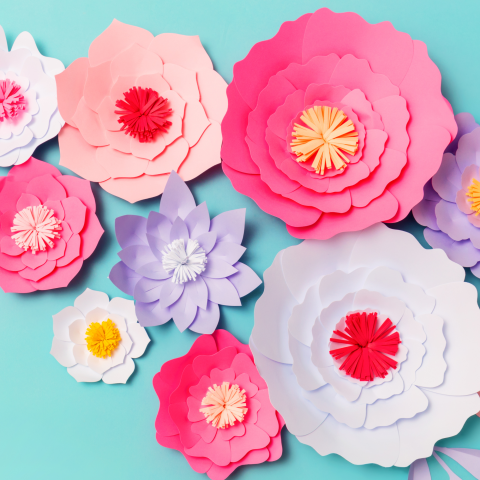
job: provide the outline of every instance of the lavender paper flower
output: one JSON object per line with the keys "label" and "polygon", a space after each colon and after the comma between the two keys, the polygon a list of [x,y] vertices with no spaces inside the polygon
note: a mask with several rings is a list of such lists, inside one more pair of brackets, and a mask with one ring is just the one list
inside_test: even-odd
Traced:
{"label": "lavender paper flower", "polygon": [[111,281],[122,291],[133,296],[136,301],[136,314],[141,326],[151,326],[164,324],[172,318],[181,332],[187,328],[198,333],[209,334],[215,330],[219,320],[219,305],[241,306],[240,298],[248,294],[261,284],[260,278],[246,265],[238,261],[246,249],[241,244],[243,238],[245,221],[245,209],[234,210],[223,213],[211,219],[205,202],[197,206],[190,190],[176,173],[172,172],[161,199],[159,213],[152,211],[147,219],[140,216],[128,215],[116,219],[116,237],[122,249],[119,255],[122,261],[115,265],[110,274]]}
{"label": "lavender paper flower", "polygon": [[480,141],[480,127],[470,113],[461,113],[455,116],[458,127],[458,135],[446,150],[440,168],[431,181],[427,183],[424,189],[424,199],[412,210],[417,222],[427,227],[424,231],[425,240],[434,248],[443,249],[451,260],[465,267],[471,267],[471,271],[475,276],[480,277]]}

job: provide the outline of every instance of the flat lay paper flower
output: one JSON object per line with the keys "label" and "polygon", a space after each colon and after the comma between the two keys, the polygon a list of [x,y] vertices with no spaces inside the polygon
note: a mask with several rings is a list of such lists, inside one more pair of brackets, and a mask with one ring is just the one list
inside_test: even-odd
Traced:
{"label": "flat lay paper flower", "polygon": [[219,305],[241,306],[240,298],[248,294],[261,284],[260,278],[246,265],[238,261],[246,249],[242,244],[245,221],[245,209],[223,212],[211,220],[205,202],[197,206],[192,194],[179,175],[172,171],[161,200],[159,212],[150,212],[148,219],[140,216],[128,215],[116,219],[116,237],[122,249],[119,255],[122,261],[115,265],[110,274],[110,279],[120,290],[136,299],[136,311],[140,324],[144,326],[162,325],[172,318],[181,332],[187,328],[199,333],[213,333],[218,323],[220,314]]}
{"label": "flat lay paper flower", "polygon": [[221,131],[220,124],[227,108],[226,83],[213,68],[212,62],[197,36],[164,33],[155,37],[147,30],[115,21],[91,43],[88,56],[75,60],[57,79],[60,112],[67,123],[59,135],[61,164],[82,177],[100,184],[106,191],[132,203],[161,194],[173,169],[187,182],[220,162]]}
{"label": "flat lay paper flower", "polygon": [[30,158],[36,147],[57,135],[64,123],[58,110],[55,76],[64,71],[64,66],[60,60],[43,56],[39,51],[31,34],[23,31],[16,39],[9,52],[4,30],[0,27],[0,166],[5,167],[22,164]]}
{"label": "flat lay paper flower", "polygon": [[27,163],[13,167],[6,177],[0,177],[0,286],[5,292],[28,293],[38,290],[48,290],[67,286],[80,270],[84,261],[92,255],[104,231],[96,215],[96,204],[89,181],[61,174],[58,169],[48,163],[37,160],[32,157]]}
{"label": "flat lay paper flower", "polygon": [[[157,440],[160,445],[180,451],[194,470],[199,473],[206,473],[211,480],[225,480],[238,466],[276,461],[282,455],[281,430],[285,422],[270,402],[266,383],[257,372],[249,346],[241,343],[225,330],[217,330],[211,335],[203,335],[198,338],[185,356],[166,362],[153,379],[153,384],[160,401],[160,409],[156,420]],[[239,392],[242,397],[241,412],[236,416],[236,407],[225,401],[222,392]],[[216,406],[216,415],[223,420],[215,425],[207,413],[205,405],[214,402],[212,390],[219,400]],[[230,423],[226,425],[222,418],[230,417]]]}
{"label": "flat lay paper flower", "polygon": [[413,208],[413,213],[417,222],[425,226],[424,235],[427,242],[434,248],[442,248],[451,260],[465,267],[470,267],[473,274],[480,278],[480,185],[479,181],[480,155],[476,158],[480,150],[480,128],[470,113],[460,113],[454,117],[458,125],[458,134],[455,140],[446,150],[439,170],[425,186],[423,200]]}
{"label": "flat lay paper flower", "polygon": [[428,56],[425,44],[395,30],[389,22],[371,25],[354,13],[334,13],[324,8],[291,22],[284,23],[275,37],[255,45],[245,59],[234,65],[234,79],[227,89],[229,108],[222,124],[223,142],[222,151],[223,169],[237,191],[250,197],[266,212],[283,220],[290,234],[298,238],[327,239],[341,232],[360,230],[380,221],[396,222],[403,219],[422,197],[424,185],[439,168],[444,148],[454,139],[457,131],[451,108],[440,92],[441,74]]}
{"label": "flat lay paper flower", "polygon": [[139,325],[135,313],[134,302],[121,298],[113,298],[110,302],[107,294],[88,289],[75,300],[73,307],[67,307],[53,317],[54,338],[50,352],[62,366],[66,367],[69,374],[78,382],[96,382],[101,380],[109,384],[121,383],[125,384],[134,371],[135,365],[133,358],[137,358],[143,355],[150,340],[144,328]]}
{"label": "flat lay paper flower", "polygon": [[264,275],[265,291],[255,307],[255,323],[250,342],[257,368],[267,383],[272,404],[284,417],[287,427],[301,442],[311,446],[321,455],[337,453],[353,464],[375,463],[384,466],[408,466],[417,459],[430,456],[437,440],[458,434],[468,418],[480,411],[480,374],[478,367],[480,360],[480,310],[477,304],[477,291],[472,285],[464,282],[465,270],[448,259],[442,250],[425,250],[411,234],[391,229],[380,223],[358,233],[345,233],[326,241],[309,240],[280,252]]}

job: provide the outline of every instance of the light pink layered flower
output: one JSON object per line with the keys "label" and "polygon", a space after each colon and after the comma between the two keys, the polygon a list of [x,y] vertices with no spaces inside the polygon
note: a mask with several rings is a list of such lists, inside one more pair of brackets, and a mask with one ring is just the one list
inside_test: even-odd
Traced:
{"label": "light pink layered flower", "polygon": [[194,178],[220,161],[221,132],[220,125],[227,108],[226,83],[213,68],[212,61],[204,49],[198,37],[166,33],[154,36],[147,30],[115,21],[91,44],[88,57],[75,60],[64,72],[56,77],[60,112],[67,123],[59,135],[61,163],[79,175],[93,182],[98,182],[107,191],[132,203],[161,194],[172,170],[178,172],[184,181]]}

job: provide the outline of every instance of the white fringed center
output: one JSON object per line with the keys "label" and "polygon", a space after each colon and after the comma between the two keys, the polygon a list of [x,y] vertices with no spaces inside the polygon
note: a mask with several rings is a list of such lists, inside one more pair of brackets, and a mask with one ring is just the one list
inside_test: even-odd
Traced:
{"label": "white fringed center", "polygon": [[173,272],[172,283],[182,284],[191,280],[195,281],[197,276],[205,270],[207,262],[207,258],[205,253],[196,240],[189,239],[186,247],[183,239],[177,239],[164,248],[162,260],[163,267],[167,273]]}

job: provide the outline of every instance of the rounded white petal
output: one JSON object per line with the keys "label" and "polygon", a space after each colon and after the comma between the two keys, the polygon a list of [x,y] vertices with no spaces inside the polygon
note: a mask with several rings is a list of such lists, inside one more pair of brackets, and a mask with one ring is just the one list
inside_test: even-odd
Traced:
{"label": "rounded white petal", "polygon": [[76,320],[83,320],[84,318],[83,314],[77,309],[73,307],[69,306],[53,316],[53,328],[55,339],[66,341],[70,341],[69,326]]}
{"label": "rounded white petal", "polygon": [[354,299],[353,306],[353,310],[360,310],[371,309],[386,316],[396,325],[402,317],[405,311],[405,303],[401,300],[395,297],[387,297],[377,292],[363,289],[357,292]]}
{"label": "rounded white petal", "polygon": [[112,363],[111,368],[112,368],[123,363],[124,363],[125,358],[126,356],[126,352],[124,347],[120,344],[113,352],[111,357],[112,361]]}
{"label": "rounded white petal", "polygon": [[326,330],[323,326],[319,319],[318,321],[317,319],[312,330],[314,338],[311,345],[311,349],[309,348],[311,355],[311,363],[318,368],[333,366],[334,363],[333,358],[329,352],[329,343],[332,336],[333,330]]}
{"label": "rounded white petal", "polygon": [[75,300],[74,305],[77,309],[81,311],[85,316],[91,311],[98,307],[101,308],[106,309],[108,308],[109,300],[108,295],[102,292],[92,290],[87,288],[84,293],[83,293]]}
{"label": "rounded white petal", "polygon": [[322,306],[326,307],[333,302],[341,300],[346,294],[356,292],[362,289],[370,270],[364,267],[355,270],[349,273],[346,273],[340,270],[337,270],[330,274],[323,277],[322,278],[319,285],[319,294]]}
{"label": "rounded white petal", "polygon": [[112,368],[112,357],[101,358],[97,357],[92,354],[90,354],[87,359],[87,363],[90,368],[95,372],[99,374],[102,374],[109,369]]}
{"label": "rounded white petal", "polygon": [[399,394],[404,391],[404,385],[403,380],[401,376],[397,371],[393,371],[391,381],[385,382],[380,385],[369,388],[364,388],[362,391],[358,401],[364,403],[371,404],[380,399],[386,399]]}
{"label": "rounded white petal", "polygon": [[334,388],[336,392],[350,402],[357,400],[362,392],[362,386],[347,379],[337,374],[335,365],[328,367],[320,367],[319,370],[324,380]]}
{"label": "rounded white petal", "polygon": [[106,318],[107,318],[113,321],[118,329],[120,330],[121,334],[122,336],[122,334],[127,332],[127,327],[126,323],[125,318],[120,315],[112,313],[111,313],[107,311],[106,314]]}
{"label": "rounded white petal", "polygon": [[107,371],[103,376],[103,380],[105,383],[112,384],[121,383],[125,384],[136,368],[134,362],[128,355],[122,364],[116,366]]}
{"label": "rounded white petal", "polygon": [[102,308],[95,308],[89,312],[86,316],[86,320],[85,320],[88,327],[91,323],[100,323],[107,320],[109,318],[109,314],[108,311]]}
{"label": "rounded white petal", "polygon": [[122,345],[125,350],[128,355],[133,345],[133,342],[130,336],[126,331],[122,331],[121,334],[121,338],[120,345]]}
{"label": "rounded white petal", "polygon": [[84,319],[76,320],[69,325],[69,334],[70,340],[76,344],[87,344],[85,339],[86,335],[87,324]]}
{"label": "rounded white petal", "polygon": [[135,311],[135,305],[133,301],[118,297],[111,300],[107,308],[107,310],[111,313],[117,314],[121,316],[126,319],[127,323],[138,323],[137,317]]}
{"label": "rounded white petal", "polygon": [[319,319],[322,325],[326,331],[332,333],[335,329],[336,324],[351,311],[353,310],[355,296],[354,292],[346,295],[343,299],[332,303],[321,311]]}
{"label": "rounded white petal", "polygon": [[103,376],[93,371],[91,368],[80,364],[78,364],[72,367],[67,368],[67,372],[78,382],[96,382],[100,380]]}
{"label": "rounded white petal", "polygon": [[89,366],[88,365],[87,361],[90,354],[90,353],[86,345],[87,344],[82,345],[78,345],[76,344],[73,348],[73,354],[76,361],[76,363],[78,363],[85,366]]}
{"label": "rounded white petal", "polygon": [[71,367],[77,363],[74,357],[73,353],[73,349],[74,345],[72,342],[59,340],[55,338],[53,338],[50,354],[55,357],[60,364],[65,367]]}
{"label": "rounded white petal", "polygon": [[137,358],[143,355],[150,340],[145,328],[137,324],[128,324],[128,332],[133,342],[133,346],[130,352],[129,351],[129,356],[133,358]]}
{"label": "rounded white petal", "polygon": [[314,390],[326,384],[318,370],[312,362],[312,353],[311,349],[291,336],[290,339],[290,349],[293,359],[293,364],[292,369],[297,379],[298,385],[306,390]]}

